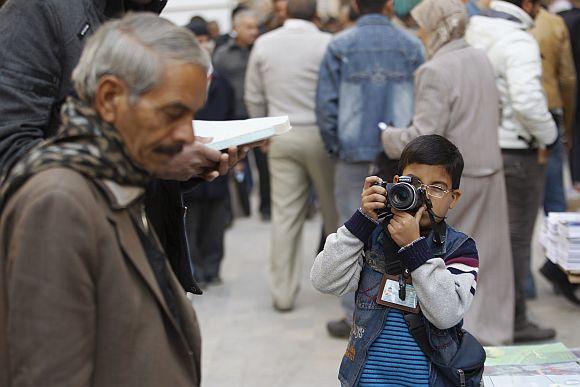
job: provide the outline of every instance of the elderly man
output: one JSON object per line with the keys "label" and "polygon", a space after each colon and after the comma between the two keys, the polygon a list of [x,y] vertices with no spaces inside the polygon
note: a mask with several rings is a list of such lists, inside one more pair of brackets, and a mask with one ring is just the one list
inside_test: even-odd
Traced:
{"label": "elderly man", "polygon": [[[251,49],[259,34],[257,16],[250,10],[243,10],[236,13],[233,19],[233,30],[236,37],[231,39],[216,51],[213,58],[213,63],[217,72],[229,80],[235,92],[235,119],[248,119],[248,114],[244,100],[244,84],[246,71]],[[260,212],[263,220],[269,220],[271,216],[270,195],[270,177],[266,154],[260,149],[255,147],[254,154],[257,168],[259,173],[260,203]]]}
{"label": "elderly man", "polygon": [[[72,93],[71,72],[76,65],[85,42],[105,20],[121,16],[128,11],[148,11],[158,13],[164,8],[166,0],[32,0],[7,2],[0,10],[0,70],[2,75],[0,83],[0,177],[1,182],[13,165],[42,140],[53,136],[60,124],[60,107],[68,95]],[[181,191],[193,188],[194,180],[184,183],[196,175],[211,180],[224,173],[244,154],[232,148],[229,154],[223,154],[204,145],[199,141],[185,147],[157,175],[158,179],[151,181],[147,188],[146,210],[172,265],[183,287],[190,292],[199,293],[199,289],[194,282],[185,239],[183,214],[185,210],[181,198]]]}
{"label": "elderly man", "polygon": [[104,25],[88,42],[73,75],[74,86],[79,98],[67,98],[62,110],[62,124],[56,136],[39,144],[13,167],[0,193],[0,386],[193,386],[200,384],[200,335],[195,315],[144,212],[144,190],[149,181],[167,169],[181,149],[195,143],[192,122],[195,111],[205,103],[209,59],[190,32],[152,14],[134,14]]}

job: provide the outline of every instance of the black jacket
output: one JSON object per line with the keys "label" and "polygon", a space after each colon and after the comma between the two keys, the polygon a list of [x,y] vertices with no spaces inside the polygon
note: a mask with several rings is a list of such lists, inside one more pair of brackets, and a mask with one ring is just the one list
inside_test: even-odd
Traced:
{"label": "black jacket", "polygon": [[[197,112],[195,118],[199,120],[212,121],[223,121],[235,119],[235,96],[233,88],[227,80],[218,72],[214,72],[209,88],[207,101],[204,107]],[[221,199],[227,198],[229,194],[228,189],[228,176],[221,176],[211,182],[203,182],[198,185],[191,191],[187,193],[186,200]]]}
{"label": "black jacket", "polygon": [[[73,93],[71,74],[79,59],[86,39],[91,35],[108,19],[122,15],[127,10],[161,12],[167,0],[155,0],[147,6],[121,0],[16,0],[7,2],[0,10],[0,170],[5,171],[11,168],[29,149],[42,140],[55,134],[60,124],[60,107],[67,96]],[[178,216],[181,212],[180,183],[175,182],[155,181],[147,195],[148,211],[152,222],[162,241],[172,266],[185,289],[194,292],[200,292],[193,280],[185,242],[183,220]]]}

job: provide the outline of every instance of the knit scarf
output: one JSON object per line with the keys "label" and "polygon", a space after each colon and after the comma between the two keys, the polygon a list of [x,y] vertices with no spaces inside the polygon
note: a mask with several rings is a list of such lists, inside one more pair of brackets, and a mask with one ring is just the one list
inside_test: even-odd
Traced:
{"label": "knit scarf", "polygon": [[1,177],[0,194],[0,211],[4,208],[9,198],[32,176],[46,170],[54,168],[70,168],[90,179],[103,179],[110,180],[121,185],[145,187],[150,177],[147,172],[131,161],[127,154],[122,138],[115,128],[101,119],[93,109],[77,99],[69,97],[63,106],[61,112],[62,124],[56,136],[42,142],[34,148],[4,176]]}

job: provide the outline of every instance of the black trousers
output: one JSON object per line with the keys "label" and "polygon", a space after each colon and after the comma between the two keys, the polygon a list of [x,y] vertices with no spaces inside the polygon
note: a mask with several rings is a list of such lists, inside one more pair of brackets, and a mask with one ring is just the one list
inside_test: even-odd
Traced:
{"label": "black trousers", "polygon": [[270,175],[268,162],[267,155],[262,150],[258,148],[254,148],[254,153],[256,164],[258,170],[259,176],[260,204],[260,214],[270,214],[271,210],[270,185]]}
{"label": "black trousers", "polygon": [[196,280],[204,282],[211,281],[219,276],[220,268],[224,253],[224,238],[228,214],[227,197],[215,199],[194,199],[184,195],[185,203],[187,207],[186,225],[190,255],[194,270],[194,276]]}
{"label": "black trousers", "polygon": [[537,163],[537,151],[531,151],[526,154],[516,153],[502,150],[507,193],[509,217],[510,234],[514,274],[515,298],[515,330],[523,327],[527,322],[527,312],[524,288],[530,269],[532,236],[536,218],[542,199],[545,181],[546,166]]}

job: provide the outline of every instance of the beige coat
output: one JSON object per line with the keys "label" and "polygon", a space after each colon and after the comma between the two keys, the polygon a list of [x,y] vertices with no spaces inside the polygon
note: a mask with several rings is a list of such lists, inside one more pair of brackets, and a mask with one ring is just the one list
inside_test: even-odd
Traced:
{"label": "beige coat", "polygon": [[169,278],[181,316],[181,324],[177,323],[170,312],[141,244],[129,211],[141,214],[140,190],[103,182],[94,183],[74,171],[66,169],[52,169],[33,176],[9,201],[0,218],[0,385],[17,387],[62,386],[123,387],[197,386],[200,382],[200,334],[194,310],[168,265]]}
{"label": "beige coat", "polygon": [[443,135],[458,146],[464,158],[465,166],[461,184],[463,195],[457,206],[448,213],[448,223],[475,239],[479,253],[480,267],[478,275],[477,292],[472,305],[465,317],[466,328],[485,344],[503,344],[512,341],[514,302],[513,274],[507,210],[507,203],[501,153],[498,142],[499,102],[493,70],[484,52],[470,47],[462,38],[446,44],[427,62],[417,70],[415,81],[415,112],[412,126],[405,129],[388,129],[383,135],[383,145],[390,158],[398,159],[405,145],[418,136],[432,133]]}
{"label": "beige coat", "polygon": [[530,32],[538,42],[542,56],[542,83],[547,97],[549,109],[564,109],[567,138],[571,145],[572,128],[576,106],[576,70],[574,66],[569,31],[562,17],[552,14],[542,8],[535,21],[534,27]]}

